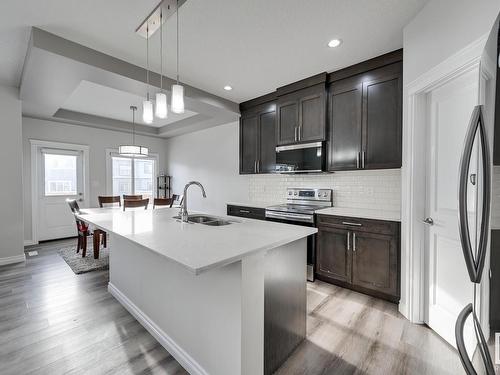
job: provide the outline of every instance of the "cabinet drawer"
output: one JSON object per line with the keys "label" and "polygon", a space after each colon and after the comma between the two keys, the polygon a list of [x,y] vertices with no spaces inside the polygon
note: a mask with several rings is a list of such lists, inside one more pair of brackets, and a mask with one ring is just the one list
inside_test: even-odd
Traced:
{"label": "cabinet drawer", "polygon": [[397,235],[398,231],[399,223],[395,222],[356,218],[326,215],[317,215],[317,226],[328,226],[354,230],[358,232],[368,232],[380,234]]}
{"label": "cabinet drawer", "polygon": [[265,208],[260,208],[243,206],[227,205],[227,216],[234,216],[265,220]]}

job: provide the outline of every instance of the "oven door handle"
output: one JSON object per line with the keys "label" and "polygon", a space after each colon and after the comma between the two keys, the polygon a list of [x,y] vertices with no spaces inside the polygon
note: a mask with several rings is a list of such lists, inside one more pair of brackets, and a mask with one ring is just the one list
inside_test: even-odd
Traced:
{"label": "oven door handle", "polygon": [[315,218],[311,215],[301,214],[297,214],[281,213],[273,211],[266,211],[265,216],[268,218],[274,218],[281,219],[289,221],[298,221],[302,222],[313,223]]}

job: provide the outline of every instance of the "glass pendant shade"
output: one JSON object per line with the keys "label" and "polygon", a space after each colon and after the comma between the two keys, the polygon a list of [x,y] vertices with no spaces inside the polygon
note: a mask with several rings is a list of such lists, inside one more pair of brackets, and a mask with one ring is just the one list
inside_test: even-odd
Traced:
{"label": "glass pendant shade", "polygon": [[123,156],[134,157],[146,157],[149,155],[149,151],[147,147],[132,145],[123,145],[119,146],[119,154]]}
{"label": "glass pendant shade", "polygon": [[163,119],[167,118],[168,111],[167,104],[167,98],[165,94],[163,93],[157,93],[156,96],[156,102],[155,113],[157,118]]}
{"label": "glass pendant shade", "polygon": [[153,104],[151,100],[144,100],[143,103],[143,119],[144,123],[149,124],[151,124],[153,121]]}
{"label": "glass pendant shade", "polygon": [[184,113],[184,88],[183,86],[178,84],[173,84],[172,87],[171,109],[174,113],[180,114]]}

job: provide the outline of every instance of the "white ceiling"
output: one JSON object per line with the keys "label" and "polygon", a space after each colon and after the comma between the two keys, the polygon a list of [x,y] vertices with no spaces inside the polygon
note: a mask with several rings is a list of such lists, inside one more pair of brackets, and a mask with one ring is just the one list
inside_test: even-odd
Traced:
{"label": "white ceiling", "polygon": [[155,116],[152,124],[147,124],[142,121],[142,103],[144,97],[106,86],[83,80],[67,99],[61,108],[72,111],[128,122],[132,122],[132,113],[130,109],[130,105],[135,105],[138,109],[135,117],[136,123],[156,127],[161,127],[196,115],[198,113],[187,110],[182,114],[176,114],[170,111],[170,105],[167,119],[159,119]]}
{"label": "white ceiling", "polygon": [[[180,75],[183,82],[236,102],[240,102],[271,91],[280,86],[323,71],[332,71],[402,47],[402,29],[424,5],[427,0],[224,0],[188,0],[180,9]],[[35,26],[81,44],[140,66],[145,66],[145,40],[135,34],[134,30],[160,0],[43,0],[2,0],[0,6],[0,82],[18,87],[31,27]],[[167,20],[165,43],[166,75],[175,77],[175,17]],[[159,72],[158,34],[151,39],[152,65]],[[325,44],[332,38],[341,38],[344,42],[338,49],[329,49]],[[222,89],[227,83],[235,89],[229,93]]]}

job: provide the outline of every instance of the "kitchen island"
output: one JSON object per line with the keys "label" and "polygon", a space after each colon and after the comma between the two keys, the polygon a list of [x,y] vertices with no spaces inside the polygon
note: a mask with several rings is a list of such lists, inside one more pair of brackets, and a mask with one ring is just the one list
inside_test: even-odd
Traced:
{"label": "kitchen island", "polygon": [[240,218],[225,218],[233,223],[228,225],[214,226],[181,222],[173,217],[179,213],[177,209],[126,211],[104,209],[83,211],[79,218],[110,234],[110,278],[108,290],[191,374],[246,374],[250,375],[269,374],[276,370],[306,336],[306,238],[318,231],[314,228]]}

